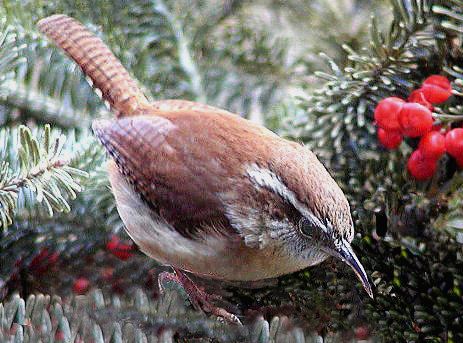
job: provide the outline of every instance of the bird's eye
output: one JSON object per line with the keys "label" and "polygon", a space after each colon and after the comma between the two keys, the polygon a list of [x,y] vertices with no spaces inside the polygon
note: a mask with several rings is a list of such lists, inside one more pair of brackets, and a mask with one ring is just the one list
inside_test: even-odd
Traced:
{"label": "bird's eye", "polygon": [[299,227],[302,234],[310,239],[314,239],[315,240],[321,238],[321,237],[324,233],[321,228],[312,221],[306,218],[302,218],[299,222]]}

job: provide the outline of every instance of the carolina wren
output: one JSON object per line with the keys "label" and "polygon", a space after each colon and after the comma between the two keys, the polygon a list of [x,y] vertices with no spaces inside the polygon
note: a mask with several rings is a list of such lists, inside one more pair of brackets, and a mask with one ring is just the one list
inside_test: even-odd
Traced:
{"label": "carolina wren", "polygon": [[350,246],[354,233],[353,223],[348,202],[342,191],[313,153],[301,145],[281,138],[267,129],[222,109],[184,100],[149,101],[118,60],[102,42],[75,20],[64,15],[54,15],[39,21],[38,27],[73,59],[101,92],[115,114],[115,119],[95,120],[92,128],[113,159],[108,165],[110,180],[119,213],[130,236],[144,253],[162,263],[172,266],[177,275],[163,274],[163,278],[180,282],[185,288],[196,306],[236,322],[236,317],[210,304],[207,295],[195,287],[181,270],[199,275],[228,280],[256,280],[270,278],[300,270],[318,263],[330,256],[338,257],[352,267],[370,296],[372,292],[366,273]]}

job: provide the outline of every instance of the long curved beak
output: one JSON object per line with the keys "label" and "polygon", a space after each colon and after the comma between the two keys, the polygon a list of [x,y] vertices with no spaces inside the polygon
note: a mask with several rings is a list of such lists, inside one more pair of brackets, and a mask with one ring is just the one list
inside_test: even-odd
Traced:
{"label": "long curved beak", "polygon": [[362,265],[353,251],[349,242],[343,240],[341,246],[336,251],[336,256],[349,265],[354,271],[364,287],[364,288],[370,297],[373,298],[372,288],[370,284],[366,273]]}

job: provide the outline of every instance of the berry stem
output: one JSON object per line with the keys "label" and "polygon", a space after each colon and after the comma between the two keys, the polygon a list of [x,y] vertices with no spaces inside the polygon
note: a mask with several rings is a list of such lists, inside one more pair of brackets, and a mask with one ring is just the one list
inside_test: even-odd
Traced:
{"label": "berry stem", "polygon": [[462,96],[463,96],[463,93],[458,91],[454,89],[453,88],[451,92],[453,95]]}
{"label": "berry stem", "polygon": [[448,122],[458,120],[463,120],[463,115],[457,115],[441,114],[434,112],[433,111],[432,115],[434,119],[438,119],[443,122]]}

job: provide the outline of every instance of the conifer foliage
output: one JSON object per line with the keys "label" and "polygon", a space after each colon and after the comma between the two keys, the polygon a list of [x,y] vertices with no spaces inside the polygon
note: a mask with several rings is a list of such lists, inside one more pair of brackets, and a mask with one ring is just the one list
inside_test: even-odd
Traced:
{"label": "conifer foliage", "polygon": [[[333,1],[197,1],[137,0],[129,3],[121,0],[58,2],[3,0],[0,7],[0,342],[243,342],[308,342],[380,339],[385,342],[463,342],[463,191],[458,133],[463,124],[463,3],[456,0],[395,0],[371,2],[349,0],[333,5]],[[257,285],[236,285],[198,279],[207,288],[223,295],[225,304],[244,317],[245,326],[238,329],[192,310],[181,291],[168,284],[168,293],[160,296],[155,282],[157,274],[165,270],[136,250],[124,233],[107,180],[104,151],[90,133],[91,119],[109,114],[73,63],[38,33],[34,23],[52,13],[64,13],[76,17],[105,41],[152,99],[184,98],[219,106],[261,122],[285,136],[302,141],[318,155],[349,197],[357,231],[353,246],[374,285],[374,299],[369,299],[349,269],[331,259],[318,266]],[[411,154],[426,145],[413,135],[383,138],[393,146],[382,146],[377,137],[384,124],[374,116],[377,105],[386,97],[407,100],[432,74],[444,77],[451,82],[451,97],[425,109],[432,113],[435,136],[452,131],[452,153],[437,152],[435,169],[425,181],[411,177],[406,166]]]}

